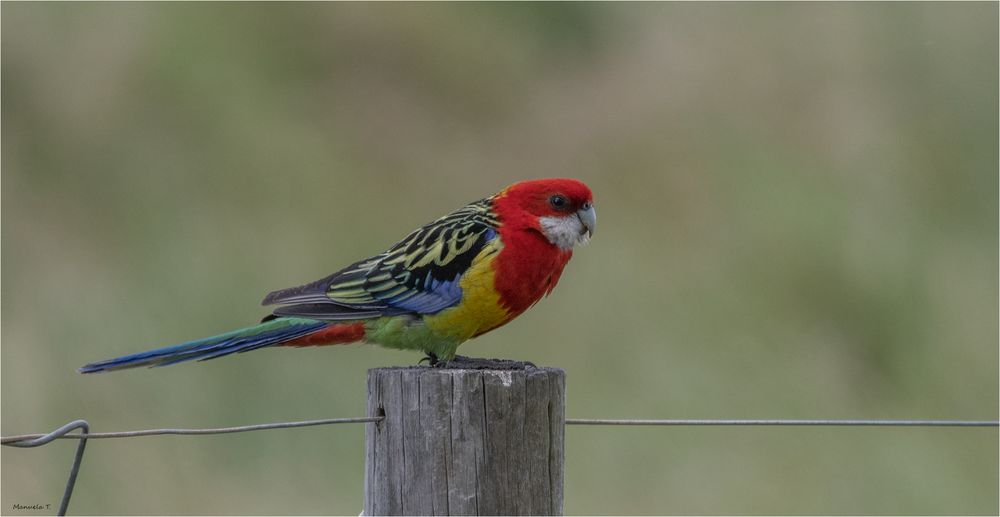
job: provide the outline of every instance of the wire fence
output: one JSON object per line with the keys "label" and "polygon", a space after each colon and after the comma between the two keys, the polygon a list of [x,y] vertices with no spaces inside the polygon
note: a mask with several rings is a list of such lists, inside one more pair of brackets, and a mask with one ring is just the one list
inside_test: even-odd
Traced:
{"label": "wire fence", "polygon": [[[80,439],[86,440],[91,439],[126,438],[145,436],[166,435],[204,435],[225,434],[264,430],[293,428],[348,423],[359,423],[378,422],[385,417],[359,417],[357,418],[341,418],[271,423],[219,428],[184,429],[174,428],[152,429],[130,431],[95,433],[89,433],[69,435],[64,432],[53,438]],[[17,446],[17,442],[48,436],[40,434],[26,434],[0,438],[0,444],[4,445]]]}
{"label": "wire fence", "polygon": [[[83,420],[75,420],[47,434],[31,438],[26,437],[8,442],[4,440],[1,444],[8,446],[26,448],[31,448],[44,445],[58,438],[65,437],[67,433],[76,429],[82,429],[84,434],[89,433],[89,424]],[[88,438],[82,438],[78,445],[58,512],[60,516],[65,515],[67,510],[82,460]]]}
{"label": "wire fence", "polygon": [[[92,433],[86,420],[75,420],[47,434],[29,434],[0,437],[0,445],[21,448],[30,448],[45,445],[57,439],[77,439],[79,442],[60,504],[58,515],[65,515],[76,482],[87,441],[93,439],[131,438],[146,436],[171,435],[214,435],[278,429],[296,428],[338,424],[372,423],[384,420],[384,416],[370,417],[338,418],[270,423],[218,428],[168,428],[113,432]],[[823,426],[894,427],[1000,427],[1000,421],[974,420],[918,420],[810,419],[565,419],[565,425],[656,426]],[[80,428],[82,433],[68,434]]]}

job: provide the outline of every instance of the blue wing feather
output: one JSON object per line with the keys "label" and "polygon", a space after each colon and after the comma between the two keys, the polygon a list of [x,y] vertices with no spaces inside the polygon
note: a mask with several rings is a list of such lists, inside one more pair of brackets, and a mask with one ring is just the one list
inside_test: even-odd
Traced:
{"label": "blue wing feather", "polygon": [[424,284],[423,289],[417,292],[413,292],[408,296],[397,299],[387,299],[386,303],[392,307],[404,309],[411,312],[423,314],[432,314],[458,304],[461,300],[463,294],[460,284],[462,275],[458,273],[452,281],[440,281],[428,276]]}

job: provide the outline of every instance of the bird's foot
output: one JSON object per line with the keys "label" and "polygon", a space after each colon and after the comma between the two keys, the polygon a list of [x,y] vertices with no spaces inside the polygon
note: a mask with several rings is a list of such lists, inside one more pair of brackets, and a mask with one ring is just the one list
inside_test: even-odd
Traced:
{"label": "bird's foot", "polygon": [[422,362],[427,361],[428,365],[432,367],[441,367],[444,365],[444,361],[440,360],[437,355],[432,352],[428,352],[426,356],[418,361],[418,365],[424,363]]}
{"label": "bird's foot", "polygon": [[531,362],[500,359],[474,358],[463,356],[456,356],[449,360],[438,360],[437,363],[432,362],[431,366],[449,369],[495,370],[525,370],[531,368],[537,368],[537,366]]}

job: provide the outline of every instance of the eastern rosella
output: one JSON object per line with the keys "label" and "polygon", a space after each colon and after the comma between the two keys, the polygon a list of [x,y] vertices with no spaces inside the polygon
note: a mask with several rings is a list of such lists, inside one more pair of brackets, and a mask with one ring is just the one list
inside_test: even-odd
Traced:
{"label": "eastern rosella", "polygon": [[272,346],[300,347],[367,342],[393,348],[423,351],[434,362],[451,360],[461,343],[507,323],[552,291],[572,253],[574,245],[588,241],[597,223],[590,188],[574,179],[546,179],[515,183],[492,197],[476,201],[416,230],[385,252],[355,263],[318,281],[268,294],[261,304],[278,306],[258,325],[195,341],[84,365],[79,372],[92,373],[142,366],[163,366],[191,360],[205,360]]}

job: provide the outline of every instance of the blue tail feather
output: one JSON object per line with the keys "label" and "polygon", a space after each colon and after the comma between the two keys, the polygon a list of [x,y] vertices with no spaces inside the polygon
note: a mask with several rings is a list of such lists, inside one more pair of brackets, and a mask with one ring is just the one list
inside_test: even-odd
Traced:
{"label": "blue tail feather", "polygon": [[143,366],[156,367],[169,365],[192,360],[207,360],[235,353],[253,350],[282,343],[307,335],[328,325],[328,322],[298,318],[279,318],[254,326],[198,340],[88,364],[79,369],[79,373],[95,373]]}

